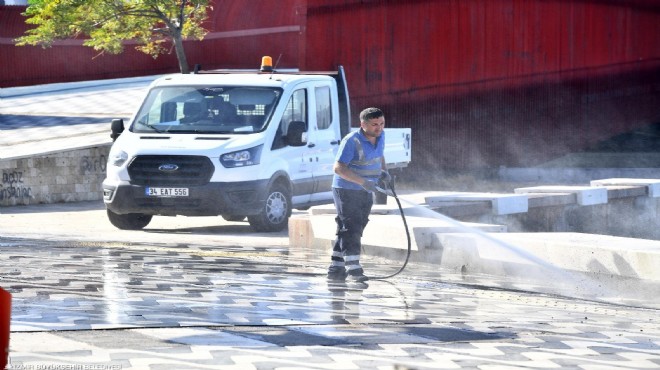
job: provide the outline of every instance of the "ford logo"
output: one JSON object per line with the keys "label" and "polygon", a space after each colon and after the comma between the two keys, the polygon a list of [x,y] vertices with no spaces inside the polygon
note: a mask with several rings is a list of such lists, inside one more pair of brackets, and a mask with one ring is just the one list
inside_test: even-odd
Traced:
{"label": "ford logo", "polygon": [[177,171],[179,168],[179,166],[175,164],[163,164],[158,167],[158,168],[160,171],[169,172]]}

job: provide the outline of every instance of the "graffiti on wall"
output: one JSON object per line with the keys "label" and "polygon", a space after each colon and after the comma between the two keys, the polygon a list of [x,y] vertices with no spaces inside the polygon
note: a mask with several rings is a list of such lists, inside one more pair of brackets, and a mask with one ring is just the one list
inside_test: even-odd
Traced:
{"label": "graffiti on wall", "polygon": [[81,174],[85,175],[86,174],[101,174],[105,173],[107,161],[106,155],[100,155],[95,157],[87,156],[82,156],[80,160],[80,166]]}
{"label": "graffiti on wall", "polygon": [[23,172],[19,171],[4,172],[3,170],[2,175],[2,182],[0,185],[0,201],[4,200],[13,199],[32,198],[32,191],[31,187],[25,186],[23,180]]}

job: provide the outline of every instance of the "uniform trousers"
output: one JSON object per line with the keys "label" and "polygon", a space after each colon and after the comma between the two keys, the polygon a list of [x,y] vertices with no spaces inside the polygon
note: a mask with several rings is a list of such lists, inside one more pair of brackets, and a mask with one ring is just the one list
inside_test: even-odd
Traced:
{"label": "uniform trousers", "polygon": [[338,188],[333,188],[333,192],[334,202],[337,213],[336,222],[337,226],[336,239],[333,250],[329,272],[333,273],[345,271],[352,275],[363,275],[364,271],[360,264],[361,242],[363,231],[369,220],[369,216],[373,203],[373,195],[369,192],[362,190],[357,190]]}

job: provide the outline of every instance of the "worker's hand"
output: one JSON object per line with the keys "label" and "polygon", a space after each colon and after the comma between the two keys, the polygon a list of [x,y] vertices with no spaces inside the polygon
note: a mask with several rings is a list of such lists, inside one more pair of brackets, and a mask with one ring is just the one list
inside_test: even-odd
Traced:
{"label": "worker's hand", "polygon": [[392,177],[389,173],[388,171],[384,170],[381,171],[380,179],[381,181],[389,186],[389,185],[392,181]]}
{"label": "worker's hand", "polygon": [[361,185],[363,188],[365,190],[369,192],[373,193],[377,192],[376,185],[376,184],[374,181],[370,180],[365,180],[365,182]]}

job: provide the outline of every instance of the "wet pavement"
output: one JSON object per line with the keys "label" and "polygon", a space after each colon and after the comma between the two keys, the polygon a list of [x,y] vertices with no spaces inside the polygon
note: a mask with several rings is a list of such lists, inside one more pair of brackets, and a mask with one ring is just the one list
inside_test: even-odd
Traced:
{"label": "wet pavement", "polygon": [[[10,355],[12,368],[176,369],[281,369],[506,368],[660,368],[660,314],[655,310],[498,288],[459,283],[457,279],[422,263],[410,264],[402,274],[385,281],[370,281],[368,287],[328,285],[323,274],[329,258],[324,251],[303,250],[289,247],[286,233],[254,234],[246,223],[225,221],[218,217],[190,218],[158,218],[144,231],[113,231],[99,202],[3,208],[0,218],[0,285],[13,294]],[[397,269],[401,262],[365,257],[366,270],[372,275],[384,275]]]}
{"label": "wet pavement", "polygon": [[[287,233],[254,233],[246,222],[228,222],[219,217],[156,217],[144,231],[117,231],[107,220],[102,202],[0,207],[0,286],[13,294],[10,357],[11,369],[428,369],[469,368],[492,369],[526,368],[625,369],[660,369],[660,315],[656,309],[572,297],[532,293],[539,290],[524,284],[510,285],[488,276],[469,281],[421,262],[410,263],[402,274],[385,281],[370,281],[368,287],[328,285],[323,276],[329,259],[327,251],[290,248]],[[150,78],[79,86],[70,85],[0,90],[0,159],[109,142],[108,119],[129,116]],[[367,274],[382,276],[396,271],[403,261],[364,257]]]}

